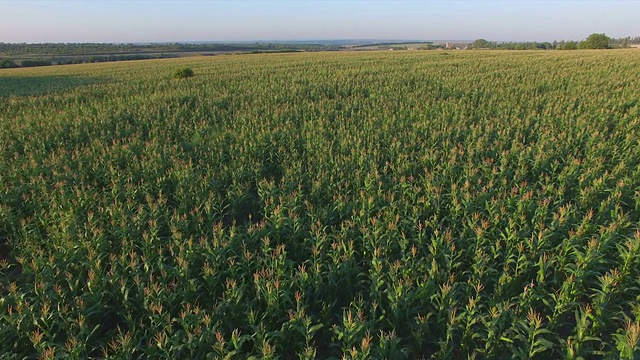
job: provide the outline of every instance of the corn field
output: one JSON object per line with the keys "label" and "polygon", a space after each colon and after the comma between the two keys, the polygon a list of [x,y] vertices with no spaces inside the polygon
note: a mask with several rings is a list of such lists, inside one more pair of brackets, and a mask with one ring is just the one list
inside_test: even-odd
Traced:
{"label": "corn field", "polygon": [[[242,55],[0,70],[0,359],[170,358],[243,359],[639,359],[640,347],[640,66],[637,50],[559,52],[366,52]],[[196,76],[186,79],[172,78],[175,68],[191,67]]]}

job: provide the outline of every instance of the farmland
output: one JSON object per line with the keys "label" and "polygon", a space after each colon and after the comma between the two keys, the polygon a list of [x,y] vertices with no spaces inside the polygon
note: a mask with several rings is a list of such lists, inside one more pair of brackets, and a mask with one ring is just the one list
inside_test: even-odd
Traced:
{"label": "farmland", "polygon": [[[350,358],[537,358],[633,358],[640,350],[640,74],[637,50],[622,51],[522,52],[391,52],[240,55],[1,70],[0,75],[0,355],[3,359],[44,358]],[[196,76],[175,80],[170,74],[187,66]]]}

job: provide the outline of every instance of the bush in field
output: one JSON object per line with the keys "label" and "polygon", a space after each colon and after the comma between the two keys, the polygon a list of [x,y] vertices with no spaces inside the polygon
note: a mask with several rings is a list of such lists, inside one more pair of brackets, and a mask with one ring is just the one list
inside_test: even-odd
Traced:
{"label": "bush in field", "polygon": [[186,78],[193,77],[194,75],[194,71],[190,68],[183,68],[181,69],[176,69],[178,70],[174,71],[173,76],[175,78]]}

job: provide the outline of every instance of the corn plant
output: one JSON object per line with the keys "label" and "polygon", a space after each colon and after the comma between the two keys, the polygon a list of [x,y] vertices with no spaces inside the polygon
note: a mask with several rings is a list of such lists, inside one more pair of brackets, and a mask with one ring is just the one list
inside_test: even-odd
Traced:
{"label": "corn plant", "polygon": [[[426,52],[350,52],[246,55],[5,70],[0,75],[0,351],[1,358],[274,358],[298,359],[509,358],[638,358],[640,284],[640,80],[636,53],[627,51],[579,52],[457,52],[445,57]],[[168,74],[187,67],[198,75],[186,80],[172,79]]]}

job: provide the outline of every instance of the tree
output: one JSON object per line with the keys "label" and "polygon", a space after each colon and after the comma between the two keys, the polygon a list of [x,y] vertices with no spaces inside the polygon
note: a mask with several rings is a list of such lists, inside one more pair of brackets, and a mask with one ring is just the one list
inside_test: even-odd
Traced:
{"label": "tree", "polygon": [[494,46],[493,44],[485,39],[476,39],[471,45],[472,48],[475,49],[482,49],[493,48]]}
{"label": "tree", "polygon": [[622,48],[626,48],[630,47],[631,41],[631,37],[626,37],[624,38],[620,38],[618,42],[620,47]]}
{"label": "tree", "polygon": [[575,50],[578,48],[578,44],[574,41],[569,41],[565,43],[562,48],[564,50]]}
{"label": "tree", "polygon": [[555,46],[548,42],[544,42],[540,44],[539,43],[539,47],[543,49],[547,50],[555,48]]}
{"label": "tree", "polygon": [[609,48],[609,44],[611,39],[603,33],[601,34],[595,33],[590,35],[587,39],[580,43],[580,48],[585,49],[605,49]]}

